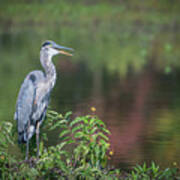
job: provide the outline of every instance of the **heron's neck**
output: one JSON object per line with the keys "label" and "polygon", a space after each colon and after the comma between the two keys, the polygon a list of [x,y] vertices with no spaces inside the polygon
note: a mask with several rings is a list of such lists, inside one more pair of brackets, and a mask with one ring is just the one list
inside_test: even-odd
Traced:
{"label": "heron's neck", "polygon": [[56,69],[53,63],[52,62],[52,56],[48,55],[49,54],[43,51],[41,51],[40,54],[40,58],[41,64],[43,67],[44,68],[47,82],[49,82],[51,87],[53,88],[55,84],[56,80]]}

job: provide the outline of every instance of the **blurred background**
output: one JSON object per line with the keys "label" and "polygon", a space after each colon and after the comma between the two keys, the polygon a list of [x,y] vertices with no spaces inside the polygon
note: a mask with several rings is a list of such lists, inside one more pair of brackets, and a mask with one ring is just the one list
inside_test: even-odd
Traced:
{"label": "blurred background", "polygon": [[[57,70],[58,77],[56,85],[52,93],[50,108],[62,113],[72,110],[75,116],[91,113],[91,107],[96,107],[96,113],[106,124],[111,133],[111,148],[113,152],[110,163],[117,167],[130,167],[137,163],[154,161],[162,166],[170,166],[175,162],[180,163],[180,50],[180,2],[176,0],[151,0],[147,1],[141,0],[61,0],[8,0],[4,1],[0,0],[0,124],[4,121],[13,121],[16,100],[20,86],[28,72],[37,69],[42,69],[39,60],[40,47],[43,41],[49,39],[65,46],[75,48],[75,53],[72,58],[61,55],[54,58]],[[55,143],[55,134],[50,134],[49,143]],[[19,151],[17,147],[12,151]]]}

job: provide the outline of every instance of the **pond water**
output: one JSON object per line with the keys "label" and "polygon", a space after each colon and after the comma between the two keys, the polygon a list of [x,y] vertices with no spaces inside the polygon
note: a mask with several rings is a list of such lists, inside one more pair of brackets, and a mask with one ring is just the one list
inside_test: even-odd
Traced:
{"label": "pond water", "polygon": [[[15,103],[20,86],[27,73],[35,69],[41,69],[39,61],[39,51],[42,41],[46,39],[51,39],[63,45],[73,47],[76,51],[74,57],[59,56],[54,58],[57,70],[57,81],[51,97],[51,109],[56,110],[61,113],[72,110],[74,116],[92,113],[90,107],[96,107],[96,113],[106,124],[111,133],[110,139],[111,143],[111,148],[114,154],[111,159],[111,163],[117,167],[131,166],[137,163],[148,162],[154,161],[163,166],[170,166],[174,161],[180,163],[180,118],[180,74],[178,66],[168,67],[163,66],[163,58],[170,56],[174,59],[178,59],[180,52],[174,55],[170,45],[166,44],[171,38],[171,43],[177,44],[178,40],[174,36],[180,33],[174,34],[170,29],[169,33],[165,30],[156,36],[151,32],[146,34],[147,39],[143,40],[136,40],[141,36],[133,35],[124,35],[126,39],[121,39],[114,45],[114,40],[103,39],[101,44],[97,40],[98,48],[94,43],[94,39],[90,36],[80,39],[73,39],[77,34],[67,40],[62,32],[58,38],[58,31],[55,35],[47,36],[48,32],[44,33],[28,27],[28,30],[15,31],[4,32],[0,34],[0,52],[1,56],[0,71],[0,92],[1,96],[0,103],[0,115],[1,121],[13,121],[13,115],[15,108]],[[55,143],[55,134],[51,134],[49,139],[50,143]],[[162,51],[162,43],[166,51]],[[140,42],[144,45],[136,45]],[[139,47],[141,51],[136,51]],[[166,37],[166,42],[163,38]],[[122,62],[126,61],[129,63]]]}

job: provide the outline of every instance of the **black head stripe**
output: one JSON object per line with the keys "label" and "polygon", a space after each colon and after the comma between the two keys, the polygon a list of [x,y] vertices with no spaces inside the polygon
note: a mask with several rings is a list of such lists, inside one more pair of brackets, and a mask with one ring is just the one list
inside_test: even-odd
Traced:
{"label": "black head stripe", "polygon": [[46,41],[46,43],[45,41],[42,45],[42,47],[44,47],[51,44],[51,43]]}

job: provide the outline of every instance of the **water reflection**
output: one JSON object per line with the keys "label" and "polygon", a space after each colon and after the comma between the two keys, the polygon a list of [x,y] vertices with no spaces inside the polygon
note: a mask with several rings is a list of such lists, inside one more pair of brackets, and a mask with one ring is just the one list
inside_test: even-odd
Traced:
{"label": "water reflection", "polygon": [[60,63],[60,67],[64,67],[62,75],[65,75],[64,80],[59,79],[60,89],[56,89],[56,93],[59,92],[62,96],[58,99],[62,102],[57,102],[57,107],[67,106],[68,108],[72,108],[75,116],[90,113],[90,107],[94,106],[96,107],[98,116],[105,121],[109,129],[112,133],[110,137],[111,143],[111,147],[114,152],[114,154],[110,162],[120,167],[123,162],[128,166],[133,164],[140,163],[145,161],[150,163],[153,160],[162,165],[162,166],[171,165],[173,161],[177,161],[179,156],[178,151],[180,148],[180,144],[178,141],[180,127],[176,110],[179,106],[178,97],[178,90],[179,86],[178,81],[179,74],[176,72],[170,75],[164,75],[157,72],[152,66],[148,66],[142,73],[134,76],[130,75],[125,79],[122,80],[117,74],[113,75],[109,75],[107,71],[103,68],[95,72],[88,72],[87,67],[82,63],[72,67],[73,69],[72,73],[69,73],[69,64],[66,72],[65,61]]}
{"label": "water reflection", "polygon": [[[136,74],[130,67],[126,76],[121,76],[117,70],[111,70],[109,62],[103,61],[96,66],[96,62],[91,54],[88,59],[84,59],[84,55],[77,56],[74,62],[67,57],[62,56],[58,58],[55,58],[58,75],[56,86],[52,93],[51,104],[51,108],[61,113],[71,110],[74,112],[74,116],[90,113],[90,107],[94,106],[97,110],[97,115],[106,122],[108,128],[112,133],[110,137],[111,143],[111,147],[114,153],[110,162],[118,167],[124,162],[127,166],[145,161],[149,162],[153,160],[162,165],[170,165],[174,161],[179,160],[180,141],[179,143],[180,129],[179,117],[180,99],[179,91],[180,89],[179,72],[174,70],[172,73],[168,74],[159,71],[155,62],[159,54],[153,50],[149,52],[154,52],[152,56],[152,63],[147,63],[147,66]],[[1,121],[6,120],[12,120],[17,94],[21,83],[27,73],[32,70],[40,68],[39,57],[39,44],[35,45],[31,42],[32,33],[27,32],[17,35],[10,34],[2,34],[0,37],[1,56],[0,75],[0,92],[1,96],[0,107],[0,115]],[[49,139],[50,143],[55,143],[53,138],[56,134],[51,134]],[[30,48],[25,46],[30,43]],[[112,60],[114,65],[117,62]],[[92,66],[93,62],[96,68]],[[40,38],[36,40],[40,42]],[[19,43],[17,47],[17,40]]]}

